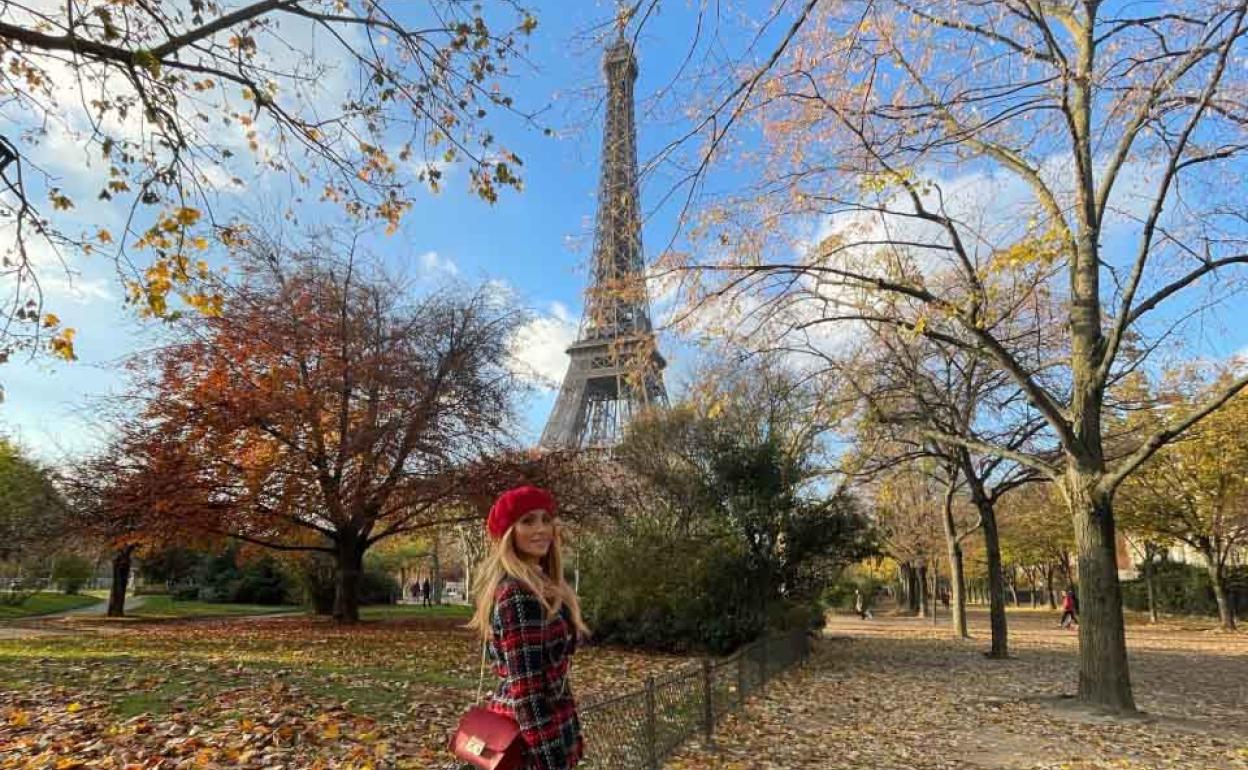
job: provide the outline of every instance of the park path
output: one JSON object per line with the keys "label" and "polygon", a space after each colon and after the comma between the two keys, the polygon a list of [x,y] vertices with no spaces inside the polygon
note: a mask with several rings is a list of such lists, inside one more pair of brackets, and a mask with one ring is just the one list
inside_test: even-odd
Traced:
{"label": "park path", "polygon": [[717,731],[714,750],[693,742],[665,764],[667,770],[714,768],[722,770],[1062,770],[1132,770],[1248,770],[1248,725],[1242,717],[1248,707],[1248,635],[1229,636],[1174,628],[1128,630],[1137,700],[1147,717],[1127,720],[1096,716],[1074,708],[1065,696],[1075,690],[1077,635],[1055,627],[1055,618],[1045,613],[1010,613],[1013,659],[995,662],[984,658],[986,614],[976,611],[971,620],[979,638],[968,642],[949,639],[945,626],[933,630],[929,622],[883,616],[867,621],[843,617],[832,618],[825,637],[806,666],[777,680],[742,712],[728,716]]}
{"label": "park path", "polygon": [[[84,628],[65,622],[77,618],[103,617],[107,610],[107,600],[95,604],[64,611],[37,616],[0,621],[0,639],[14,639],[82,633]],[[142,606],[146,597],[142,596],[128,596],[125,603],[125,610],[129,612]]]}

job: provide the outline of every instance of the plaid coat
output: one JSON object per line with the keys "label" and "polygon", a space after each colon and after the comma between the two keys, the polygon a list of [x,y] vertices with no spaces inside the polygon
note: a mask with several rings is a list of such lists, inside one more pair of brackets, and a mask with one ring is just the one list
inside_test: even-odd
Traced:
{"label": "plaid coat", "polygon": [[489,709],[515,718],[527,747],[525,770],[571,770],[583,756],[584,744],[572,690],[566,684],[572,656],[576,646],[576,634],[567,607],[548,620],[538,598],[516,579],[504,578],[496,591],[492,621],[492,639],[488,651],[492,667],[502,681],[490,698]]}

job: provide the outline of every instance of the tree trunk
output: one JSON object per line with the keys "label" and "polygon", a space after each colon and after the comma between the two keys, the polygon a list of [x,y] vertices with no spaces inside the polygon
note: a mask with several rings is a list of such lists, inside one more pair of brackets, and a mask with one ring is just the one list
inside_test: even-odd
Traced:
{"label": "tree trunk", "polygon": [[951,596],[951,622],[954,634],[959,638],[969,638],[966,617],[966,589],[962,550],[957,535],[952,505],[956,487],[951,485],[947,488],[944,502],[942,520],[945,535],[949,565]]}
{"label": "tree trunk", "polygon": [[1225,631],[1236,631],[1236,623],[1233,609],[1228,600],[1226,586],[1225,571],[1217,561],[1209,555],[1205,555],[1209,575],[1219,614],[1220,628]]}
{"label": "tree trunk", "polygon": [[916,581],[917,617],[922,618],[928,617],[927,612],[927,569],[926,565],[920,565],[915,571]]}
{"label": "tree trunk", "polygon": [[431,582],[432,600],[435,605],[442,605],[442,585],[440,551],[439,544],[440,540],[435,530],[432,552],[432,573]]}
{"label": "tree trunk", "polygon": [[1096,473],[1071,468],[1067,473],[1066,492],[1072,512],[1077,553],[1078,577],[1080,658],[1079,699],[1117,713],[1134,712],[1135,708],[1130,681],[1123,616],[1122,595],[1117,573],[1115,534],[1111,498],[1096,490]]}
{"label": "tree trunk", "polygon": [[1045,569],[1045,584],[1048,598],[1048,602],[1050,610],[1056,610],[1057,606],[1056,601],[1056,596],[1054,588],[1054,568],[1052,564],[1048,564]]}
{"label": "tree trunk", "polygon": [[1144,561],[1142,566],[1144,579],[1146,588],[1149,618],[1150,623],[1155,624],[1159,622],[1156,600],[1155,581],[1152,554],[1146,552]]}
{"label": "tree trunk", "polygon": [[339,541],[336,557],[336,583],[333,616],[337,623],[350,624],[359,622],[359,614],[363,567],[362,562],[364,550],[355,536],[345,536]]}
{"label": "tree trunk", "polygon": [[900,565],[901,571],[901,600],[898,609],[908,613],[913,613],[915,610],[915,601],[914,568],[907,562]]}
{"label": "tree trunk", "polygon": [[995,509],[991,501],[982,495],[973,493],[977,510],[981,518],[987,565],[988,599],[990,613],[991,645],[988,657],[996,659],[1008,658],[1008,629],[1006,617],[1004,576],[1001,563],[999,534],[995,517]]}
{"label": "tree trunk", "polygon": [[133,546],[126,546],[116,551],[112,560],[112,583],[109,596],[107,611],[107,617],[125,617],[125,598],[131,574]]}

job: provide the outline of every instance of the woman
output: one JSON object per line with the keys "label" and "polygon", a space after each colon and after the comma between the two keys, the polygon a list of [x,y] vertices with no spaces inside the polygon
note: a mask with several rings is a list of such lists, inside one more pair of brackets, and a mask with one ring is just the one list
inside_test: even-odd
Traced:
{"label": "woman", "polygon": [[1078,624],[1077,613],[1077,598],[1074,589],[1067,589],[1063,598],[1062,608],[1063,612],[1058,626],[1062,628],[1072,627]]}
{"label": "woman", "polygon": [[484,637],[491,665],[502,682],[490,698],[489,709],[514,718],[519,726],[526,746],[526,770],[570,770],[583,757],[584,745],[573,695],[568,683],[570,664],[579,637],[588,635],[576,596],[563,577],[556,501],[548,491],[527,485],[504,492],[491,509],[486,525],[493,546],[476,573],[481,576],[476,595],[476,611],[469,625]]}

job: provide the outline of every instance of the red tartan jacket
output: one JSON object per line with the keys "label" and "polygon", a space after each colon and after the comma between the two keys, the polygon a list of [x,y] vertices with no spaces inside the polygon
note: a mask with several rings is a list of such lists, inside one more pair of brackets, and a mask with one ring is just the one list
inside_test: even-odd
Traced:
{"label": "red tartan jacket", "polygon": [[493,670],[502,680],[488,703],[489,709],[512,716],[518,724],[527,747],[526,770],[569,770],[577,765],[584,752],[584,742],[571,688],[566,684],[572,656],[576,647],[576,633],[567,607],[548,619],[539,599],[520,582],[512,578],[504,578],[495,593],[492,617],[492,639],[487,648]]}

